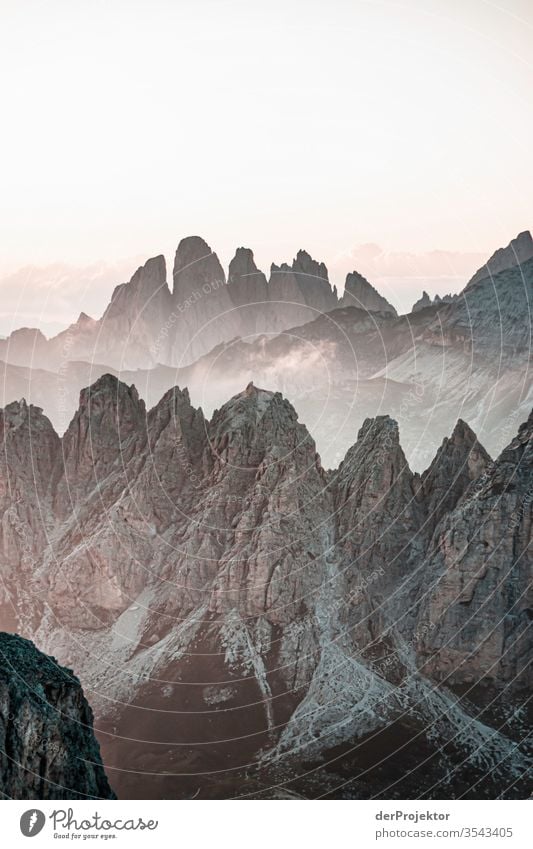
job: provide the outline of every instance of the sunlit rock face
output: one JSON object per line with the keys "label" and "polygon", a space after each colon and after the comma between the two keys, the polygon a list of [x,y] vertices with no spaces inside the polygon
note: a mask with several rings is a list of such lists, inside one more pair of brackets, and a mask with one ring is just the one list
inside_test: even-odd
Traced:
{"label": "sunlit rock face", "polygon": [[[18,483],[17,532],[5,497],[2,520],[6,542],[2,550],[5,625],[32,637],[38,646],[75,669],[93,706],[106,763],[118,769],[118,795],[210,795],[236,795],[246,769],[253,793],[287,772],[304,795],[312,793],[300,767],[336,750],[349,772],[353,796],[386,792],[388,777],[376,764],[384,755],[402,776],[394,793],[419,796],[426,780],[417,766],[414,739],[426,751],[438,797],[475,784],[479,796],[494,794],[495,785],[520,795],[529,755],[512,720],[529,679],[523,660],[531,649],[526,625],[529,614],[531,500],[527,498],[531,421],[493,463],[466,422],[459,420],[422,477],[408,466],[396,420],[386,415],[366,419],[339,468],[325,472],[313,439],[292,405],[280,394],[250,383],[206,419],[184,389],[172,388],[148,412],[136,389],[106,374],[81,393],[79,409],[61,440],[39,410],[21,407],[4,411],[4,492],[10,480]],[[352,748],[360,749],[370,770],[367,780],[357,781]],[[496,697],[506,723],[477,711]],[[406,744],[408,771],[394,757],[400,738]],[[461,700],[460,688],[474,684],[485,692]],[[149,789],[141,774],[148,770],[157,774]]]}
{"label": "sunlit rock face", "polygon": [[15,635],[0,633],[0,793],[2,798],[19,799],[107,799],[114,798],[102,765],[99,748],[92,729],[93,717],[78,680],[71,671],[58,665],[55,659],[42,654],[31,642]]}

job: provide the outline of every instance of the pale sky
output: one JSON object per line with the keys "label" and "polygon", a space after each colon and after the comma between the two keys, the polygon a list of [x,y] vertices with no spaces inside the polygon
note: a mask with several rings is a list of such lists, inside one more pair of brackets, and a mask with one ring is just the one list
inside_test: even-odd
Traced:
{"label": "pale sky", "polygon": [[207,0],[0,0],[0,83],[2,96],[0,277],[22,268],[62,262],[79,266],[163,253],[170,259],[181,236],[202,234],[227,264],[238,244],[253,247],[259,266],[291,259],[301,246],[331,267],[366,243],[377,243],[387,252],[427,253],[435,249],[486,256],[521,231],[533,227],[532,96],[533,3],[529,0],[366,0],[267,0],[239,2]]}

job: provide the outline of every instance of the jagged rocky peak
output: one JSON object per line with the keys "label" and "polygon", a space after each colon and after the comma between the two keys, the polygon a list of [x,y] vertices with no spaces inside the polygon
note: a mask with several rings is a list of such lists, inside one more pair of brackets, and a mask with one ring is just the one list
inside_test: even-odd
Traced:
{"label": "jagged rocky peak", "polygon": [[517,434],[511,442],[501,453],[482,479],[483,485],[478,488],[479,499],[490,498],[506,493],[515,500],[520,498],[520,492],[526,492],[527,497],[523,506],[529,510],[533,504],[533,499],[531,499],[531,476],[533,472],[533,409],[527,421],[521,424]]}
{"label": "jagged rocky peak", "polygon": [[447,293],[441,297],[439,294],[436,294],[432,302],[436,305],[453,303],[460,296],[456,293],[452,294],[453,293]]}
{"label": "jagged rocky peak", "polygon": [[305,308],[301,311],[292,307],[290,313],[293,323],[304,323],[315,317],[317,313],[330,311],[338,306],[336,290],[332,290],[328,277],[328,272],[324,263],[320,263],[315,260],[304,250],[299,250],[291,265],[283,263],[279,266],[272,264],[270,278],[268,286],[271,301],[284,301],[294,305],[300,305]]}
{"label": "jagged rocky peak", "polygon": [[299,286],[305,303],[309,306],[321,312],[326,312],[336,308],[338,304],[336,290],[332,290],[329,280],[327,266],[322,262],[317,262],[304,250],[299,250],[292,266],[293,271],[296,275]]}
{"label": "jagged rocky peak", "polygon": [[370,311],[379,311],[391,313],[397,317],[396,309],[357,271],[353,271],[347,275],[345,283],[344,293],[340,303],[341,308],[353,306]]}
{"label": "jagged rocky peak", "polygon": [[90,386],[80,392],[79,408],[78,413],[88,418],[91,422],[91,426],[98,427],[112,423],[125,434],[138,424],[140,417],[144,417],[145,405],[134,385],[129,386],[109,372],[100,377]]}
{"label": "jagged rocky peak", "polygon": [[[390,647],[382,636],[398,618],[398,587],[404,586],[406,579],[416,582],[416,571],[410,564],[421,551],[420,529],[423,523],[423,509],[416,497],[415,481],[400,444],[398,423],[387,415],[365,420],[359,432],[357,442],[347,453],[337,472],[330,474],[337,520],[338,553],[346,564],[343,577],[347,602],[341,615],[359,650],[364,651],[371,646],[375,657],[388,654]],[[369,593],[364,588],[371,585]],[[402,617],[402,627],[407,624]]]}
{"label": "jagged rocky peak", "polygon": [[30,415],[30,408],[38,415],[42,413],[41,408],[33,407],[33,405],[28,406],[25,397],[17,401],[14,401],[6,405],[4,409],[0,411],[0,419],[2,427],[2,436],[11,430],[20,429],[20,427],[28,422]]}
{"label": "jagged rocky peak", "polygon": [[103,768],[99,747],[93,731],[93,716],[78,680],[71,671],[58,665],[54,658],[48,657],[37,650],[33,643],[16,635],[0,633],[0,794],[3,798],[24,799],[61,799],[114,798]]}
{"label": "jagged rocky peak", "polygon": [[146,438],[146,411],[144,401],[140,398],[134,385],[128,386],[113,375],[107,373],[100,377],[95,383],[81,391],[78,409],[62,439],[62,457],[58,474],[62,476],[58,490],[57,501],[58,509],[68,509],[69,504],[76,500],[77,496],[86,494],[88,488],[96,486],[116,467],[124,467],[144,443]]}
{"label": "jagged rocky peak", "polygon": [[163,254],[150,259],[141,267],[135,272],[129,284],[132,289],[138,289],[150,294],[157,292],[161,286],[166,285],[166,262]]}
{"label": "jagged rocky peak", "polygon": [[232,283],[237,278],[244,275],[260,273],[255,263],[253,251],[249,248],[243,247],[239,247],[229,265],[228,283]]}
{"label": "jagged rocky peak", "polygon": [[488,468],[491,462],[491,458],[478,440],[476,435],[466,422],[459,419],[450,437],[445,438],[429,468],[421,476],[421,489],[427,510],[427,529],[431,534],[444,515],[454,509],[473,481],[478,480]]}
{"label": "jagged rocky peak", "polygon": [[413,306],[411,312],[414,313],[419,312],[428,307],[435,306],[439,306],[452,303],[459,297],[457,294],[448,293],[441,297],[439,294],[436,294],[433,299],[428,295],[428,293],[424,290],[421,297]]}
{"label": "jagged rocky peak", "polygon": [[61,454],[60,440],[49,421],[40,408],[29,405],[23,399],[6,406],[0,414],[0,620],[6,628],[16,627],[14,623],[18,610],[19,586],[25,586],[26,576],[34,574],[36,561],[48,543],[46,525],[49,497],[53,484],[54,473]]}
{"label": "jagged rocky peak", "polygon": [[[15,497],[15,478],[20,474],[23,478],[28,477],[32,484],[31,489],[42,493],[42,487],[48,485],[50,475],[60,447],[60,441],[50,421],[43,413],[42,409],[33,405],[28,405],[24,398],[7,405],[0,413],[0,443],[3,449],[0,459],[0,468],[5,466],[8,477],[6,484],[7,489],[11,488],[11,494]],[[31,468],[28,467],[28,458],[31,458]]]}
{"label": "jagged rocky peak", "polygon": [[473,479],[480,476],[484,472],[486,467],[491,461],[489,456],[483,447],[478,441],[476,434],[464,420],[458,419],[450,438],[444,440],[442,448],[444,451],[448,448],[467,451],[467,462],[470,478]]}
{"label": "jagged rocky peak", "polygon": [[182,389],[178,386],[174,386],[169,389],[162,397],[156,406],[150,411],[149,416],[157,414],[164,409],[173,415],[179,414],[181,410],[191,408],[189,389],[186,387]]}
{"label": "jagged rocky peak", "polygon": [[394,484],[401,478],[411,487],[413,476],[401,447],[397,422],[388,415],[383,415],[373,418],[367,418],[359,431],[356,443],[349,449],[339,468],[338,472],[334,474],[335,486],[340,494],[342,500],[352,501],[352,508],[357,500],[353,500],[356,490],[360,491],[361,497],[372,499],[379,496],[388,497]]}
{"label": "jagged rocky peak", "polygon": [[251,380],[243,391],[234,396],[219,410],[214,413],[212,420],[218,426],[227,427],[232,429],[239,428],[251,422],[256,426],[259,422],[261,417],[275,399],[280,401],[282,405],[296,414],[289,402],[283,401],[282,396],[278,393],[256,387]]}
{"label": "jagged rocky peak", "polygon": [[307,251],[300,249],[290,265],[284,261],[279,266],[272,262],[271,269],[271,273],[282,273],[280,272],[291,273],[303,277],[308,276],[317,280],[326,282],[329,286],[328,271],[326,265],[313,259]]}
{"label": "jagged rocky peak", "polygon": [[220,286],[225,283],[225,274],[217,256],[203,238],[196,236],[190,236],[182,239],[178,246],[175,256],[173,275],[173,294],[179,301],[193,294],[202,292],[202,286]]}
{"label": "jagged rocky peak", "polygon": [[294,461],[296,457],[291,457],[291,453],[316,455],[315,444],[304,425],[299,423],[297,414],[292,405],[278,392],[272,392],[256,387],[251,381],[244,391],[231,398],[222,408],[214,413],[209,428],[211,446],[217,457],[227,463],[241,463],[250,468],[259,465],[268,452],[274,461]]}
{"label": "jagged rocky peak", "polygon": [[432,300],[427,292],[424,290],[420,299],[416,301],[412,308],[411,312],[417,312],[422,310],[432,305]]}
{"label": "jagged rocky peak", "polygon": [[75,325],[81,328],[88,326],[92,326],[95,322],[95,319],[94,319],[83,311],[81,311]]}
{"label": "jagged rocky peak", "polygon": [[529,230],[522,232],[515,238],[504,248],[498,249],[482,267],[476,272],[467,285],[467,289],[481,280],[495,275],[503,271],[520,265],[533,257],[533,239]]}
{"label": "jagged rocky peak", "polygon": [[423,671],[438,681],[444,680],[448,686],[474,685],[473,697],[492,687],[500,688],[504,700],[521,691],[529,692],[533,683],[533,672],[530,661],[532,646],[531,620],[533,616],[533,564],[531,538],[533,503],[531,496],[531,482],[533,478],[533,412],[512,441],[471,485],[455,508],[442,519],[433,536],[433,549],[427,559],[427,572],[430,590],[424,593],[419,616],[418,651]]}
{"label": "jagged rocky peak", "polygon": [[233,303],[237,306],[263,304],[268,300],[268,290],[267,281],[264,273],[257,268],[252,250],[244,247],[239,247],[229,265],[228,278],[228,287]]}
{"label": "jagged rocky peak", "polygon": [[165,448],[171,447],[168,440],[185,442],[191,447],[196,446],[194,452],[197,457],[206,443],[206,423],[201,408],[197,409],[192,406],[187,388],[181,389],[176,386],[167,391],[156,406],[148,414],[148,434],[151,448],[153,451],[157,442],[159,451],[162,447],[161,437],[165,432]]}
{"label": "jagged rocky peak", "polygon": [[316,278],[322,280],[329,282],[328,275],[328,271],[325,263],[314,260],[307,251],[300,249],[297,253],[296,257],[293,261],[292,266],[292,270],[297,273],[308,275]]}
{"label": "jagged rocky peak", "polygon": [[343,503],[349,506],[351,512],[359,508],[364,500],[370,512],[375,509],[377,500],[390,498],[398,488],[398,482],[401,481],[401,488],[406,488],[410,499],[413,493],[412,486],[413,476],[401,447],[397,422],[387,415],[366,419],[359,431],[356,443],[349,449],[337,472],[333,474],[334,485],[337,491],[339,504]]}
{"label": "jagged rocky peak", "polygon": [[169,293],[166,278],[166,262],[163,254],[150,259],[142,266],[137,269],[129,282],[116,287],[113,293],[111,301],[103,317],[105,321],[115,317],[120,318],[124,315],[130,315],[135,321],[143,317],[143,313],[147,308],[152,312],[155,306],[159,304],[159,300],[168,298]]}
{"label": "jagged rocky peak", "polygon": [[[165,393],[157,405],[150,410],[147,419],[147,442],[145,459],[140,476],[135,483],[135,505],[142,517],[150,517],[153,527],[164,528],[172,521],[182,521],[199,500],[199,493],[205,470],[203,464],[204,456],[208,448],[207,424],[201,409],[194,408],[191,404],[188,390],[174,387]],[[179,505],[179,517],[175,512],[175,505]]]}
{"label": "jagged rocky peak", "polygon": [[[342,744],[350,747],[408,715],[417,748],[429,727],[440,747],[461,729],[458,757],[462,762],[488,735],[498,743],[497,758],[513,750],[511,745],[471,709],[471,700],[452,700],[447,687],[489,678],[496,686],[527,681],[524,665],[530,655],[531,585],[530,534],[533,416],[492,466],[466,424],[460,420],[432,467],[429,497],[459,468],[467,490],[429,539],[424,530],[427,513],[419,477],[411,473],[401,449],[398,426],[389,415],[366,419],[338,472],[323,472],[313,442],[291,405],[280,394],[250,384],[218,410],[209,423],[191,406],[187,391],[174,386],[148,414],[149,440],[129,450],[105,424],[117,393],[137,410],[136,393],[108,374],[92,387],[99,400],[94,424],[96,458],[109,443],[111,459],[101,469],[88,465],[91,481],[85,484],[84,417],[76,422],[70,493],[83,494],[79,508],[47,516],[50,543],[33,546],[26,570],[12,569],[21,593],[12,607],[21,618],[15,627],[26,628],[52,653],[76,669],[93,693],[100,720],[117,726],[113,741],[126,740],[116,775],[133,774],[148,752],[141,740],[157,742],[157,772],[169,775],[168,744],[206,743],[192,765],[194,773],[255,763],[282,736],[293,753],[306,757]],[[15,530],[8,545],[0,540],[12,563],[28,545]],[[201,732],[185,718],[207,713],[212,719]],[[111,677],[94,656],[95,629],[99,653],[116,672]],[[27,491],[21,488],[21,508],[28,513]],[[242,723],[251,749],[242,752]],[[449,775],[448,756],[437,775]],[[227,740],[237,740],[235,753],[225,748]],[[44,613],[34,607],[36,598],[43,598]],[[147,736],[146,720],[156,716]],[[176,711],[186,720],[175,724]]]}
{"label": "jagged rocky peak", "polygon": [[196,262],[210,257],[213,253],[212,249],[202,237],[198,236],[187,236],[180,240],[176,253],[176,261],[175,270],[180,270],[192,262]]}
{"label": "jagged rocky peak", "polygon": [[370,418],[366,418],[361,427],[358,433],[356,442],[348,452],[344,462],[359,448],[366,444],[367,449],[371,448],[373,449],[385,442],[390,447],[395,447],[400,446],[398,422],[386,414]]}
{"label": "jagged rocky peak", "polygon": [[[276,263],[271,263],[270,276],[268,283],[269,299],[274,302],[282,302],[287,301],[294,304],[306,303],[297,279],[291,268],[287,263],[283,262],[279,267]],[[280,308],[278,303],[277,309]]]}
{"label": "jagged rocky peak", "polygon": [[[313,442],[304,425],[300,424],[292,405],[278,393],[267,391],[249,383],[246,389],[231,399],[214,415],[209,427],[210,447],[213,465],[209,480],[209,511],[203,513],[203,524],[207,529],[221,525],[226,529],[226,552],[220,560],[216,582],[210,600],[211,609],[226,614],[233,610],[246,617],[267,616],[269,621],[279,625],[292,623],[302,640],[303,627],[297,625],[307,608],[314,604],[316,590],[322,579],[324,544],[332,513],[324,474]],[[309,667],[309,659],[295,656],[290,664]],[[219,532],[217,538],[211,535],[210,545],[218,545],[225,535]],[[207,542],[205,538],[201,546],[205,557]],[[265,621],[262,626],[270,634],[270,626]],[[246,628],[256,628],[252,621]]]}
{"label": "jagged rocky peak", "polygon": [[5,628],[14,628],[18,610],[19,587],[25,585],[26,577],[34,574],[36,561],[47,544],[47,530],[45,525],[48,512],[48,497],[53,485],[54,472],[60,457],[60,441],[51,424],[38,407],[30,406],[23,399],[6,406],[0,413],[0,618]]}

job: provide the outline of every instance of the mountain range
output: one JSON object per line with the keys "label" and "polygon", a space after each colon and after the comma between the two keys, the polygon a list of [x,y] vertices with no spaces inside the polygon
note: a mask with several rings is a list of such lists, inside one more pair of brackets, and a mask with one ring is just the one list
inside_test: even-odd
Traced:
{"label": "mountain range", "polygon": [[386,414],[367,419],[337,469],[325,471],[310,433],[282,394],[249,385],[207,418],[192,405],[187,391],[174,387],[149,411],[135,388],[106,374],[81,393],[79,407],[62,438],[39,409],[20,401],[7,406],[0,417],[0,541],[2,577],[1,627],[31,637],[40,648],[76,670],[95,713],[95,726],[109,778],[119,797],[147,798],[255,796],[273,798],[330,795],[336,798],[392,797],[520,797],[530,792],[529,699],[531,690],[531,477],[533,458],[533,414],[523,423],[498,457],[493,461],[468,425],[459,419],[422,476],[412,472],[403,452],[397,423]]}
{"label": "mountain range", "polygon": [[[0,342],[2,365],[0,428],[0,628],[23,636],[0,638],[5,660],[0,709],[8,717],[11,702],[27,705],[29,728],[41,728],[42,747],[36,752],[11,727],[3,748],[16,753],[30,778],[1,761],[0,780],[4,794],[34,798],[46,788],[77,786],[80,796],[112,796],[92,733],[92,714],[70,669],[76,670],[95,716],[95,728],[111,785],[120,797],[283,798],[521,797],[531,792],[531,496],[533,397],[530,366],[533,240],[527,231],[494,254],[457,296],[421,300],[403,317],[357,272],[348,275],[342,296],[330,285],[326,267],[301,250],[291,264],[273,265],[267,281],[247,248],[238,248],[226,276],[215,253],[197,236],[179,242],[170,291],[163,256],[151,259],[115,291],[101,320],[82,314],[76,324],[49,340],[36,329],[21,329]],[[54,763],[48,743],[73,754],[71,730],[53,720],[65,705],[87,730],[74,743],[97,767],[82,773],[68,755]],[[16,656],[53,696],[52,713],[39,719],[38,704],[13,673]],[[46,657],[21,638],[31,638]]]}
{"label": "mountain range", "polygon": [[71,671],[58,665],[55,659],[40,653],[31,642],[13,634],[0,632],[0,799],[66,799],[115,798],[103,769],[99,747],[93,732],[93,717],[78,680]]}
{"label": "mountain range", "polygon": [[533,404],[530,360],[531,306],[533,295],[533,239],[525,232],[487,261],[460,295],[417,304],[412,314],[401,316],[357,273],[350,274],[342,297],[329,285],[326,268],[301,250],[291,266],[273,266],[269,281],[256,269],[251,251],[240,248],[230,265],[227,282],[217,257],[199,238],[182,239],[176,255],[173,293],[167,288],[163,256],[148,261],[127,284],[118,287],[102,319],[96,322],[83,314],[74,326],[48,341],[36,330],[19,330],[0,343],[0,402],[4,405],[21,398],[43,408],[60,434],[64,432],[77,406],[80,390],[108,372],[135,386],[150,407],[173,385],[188,386],[192,401],[208,415],[251,380],[283,393],[297,408],[313,434],[326,467],[337,467],[365,418],[387,413],[398,421],[407,458],[414,469],[422,472],[459,417],[469,422],[492,455],[500,452]]}

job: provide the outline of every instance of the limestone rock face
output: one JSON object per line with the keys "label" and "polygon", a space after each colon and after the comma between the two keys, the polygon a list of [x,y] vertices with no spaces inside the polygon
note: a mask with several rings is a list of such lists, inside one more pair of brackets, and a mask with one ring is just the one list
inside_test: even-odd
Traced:
{"label": "limestone rock face", "polygon": [[430,536],[443,517],[453,510],[472,482],[481,478],[491,463],[491,459],[483,447],[479,443],[472,429],[463,421],[459,419],[450,438],[445,438],[429,468],[421,476],[421,488],[428,514],[426,522],[427,530]]}
{"label": "limestone rock face", "polygon": [[62,440],[62,451],[55,473],[58,480],[55,505],[59,515],[66,516],[82,500],[86,498],[106,477],[118,469],[123,469],[145,439],[146,415],[144,402],[139,397],[135,386],[128,387],[111,375],[104,375],[94,384],[80,393],[79,407]]}
{"label": "limestone rock face", "polygon": [[3,798],[20,799],[114,799],[103,768],[98,744],[93,732],[93,716],[78,680],[70,670],[62,668],[54,659],[39,652],[31,642],[15,635],[0,632],[0,792]]}
{"label": "limestone rock face", "polygon": [[166,284],[166,265],[164,256],[159,256],[148,260],[145,265],[137,270],[129,283],[121,285],[116,288],[111,301],[104,315],[104,319],[111,319],[127,315],[132,322],[138,320],[145,321],[147,316],[142,314],[146,311],[150,313],[156,312],[160,306],[168,306],[168,288]]}
{"label": "limestone rock face", "polygon": [[331,303],[330,310],[337,305],[327,277],[327,270],[324,265],[316,262],[305,251],[299,251],[297,256],[290,265],[284,262],[280,265],[272,264],[268,286],[270,298],[274,305],[279,329],[306,323],[318,317],[320,308],[326,301]]}
{"label": "limestone rock face", "polygon": [[485,470],[470,487],[454,509],[446,515],[436,529],[428,562],[428,576],[431,582],[420,608],[421,636],[418,650],[425,669],[437,680],[445,680],[450,685],[476,684],[506,688],[511,692],[530,689],[532,683],[530,658],[533,646],[531,638],[533,559],[531,555],[533,444],[533,413],[514,439],[493,464],[486,465],[486,457],[481,457]]}
{"label": "limestone rock face", "polygon": [[374,419],[367,419],[360,430],[356,444],[349,450],[335,477],[336,502],[340,540],[350,558],[357,552],[363,552],[362,568],[372,570],[376,569],[388,572],[398,567],[400,561],[407,560],[404,550],[406,545],[410,545],[422,523],[422,513],[415,496],[414,478],[400,445],[397,423],[388,416],[380,416]]}
{"label": "limestone rock face", "polygon": [[174,313],[180,332],[174,336],[170,357],[171,362],[182,365],[193,361],[221,342],[226,341],[240,335],[241,329],[239,317],[233,306],[226,282],[225,274],[217,256],[201,237],[188,237],[181,240],[176,253],[173,274],[173,287]]}
{"label": "limestone rock face", "polygon": [[[308,430],[283,395],[249,384],[206,419],[184,390],[174,387],[147,413],[135,390],[107,374],[81,393],[79,409],[61,441],[41,414],[19,406],[2,414],[20,490],[19,519],[31,528],[31,568],[23,568],[25,538],[12,533],[2,551],[1,574],[8,592],[0,617],[13,601],[11,625],[76,669],[96,713],[107,760],[121,769],[120,794],[146,794],[134,764],[149,763],[160,777],[153,794],[183,793],[199,773],[218,775],[222,768],[240,772],[248,763],[275,776],[285,758],[308,760],[384,733],[391,724],[423,741],[434,760],[436,786],[443,790],[449,769],[438,748],[451,736],[455,741],[452,756],[467,782],[486,774],[515,788],[518,770],[525,770],[527,754],[491,715],[482,721],[445,689],[482,682],[489,693],[501,693],[500,709],[507,718],[515,715],[519,695],[527,685],[530,562],[526,553],[530,535],[531,420],[493,465],[467,424],[460,421],[422,477],[408,468],[396,421],[385,415],[366,420],[338,470],[324,471]],[[37,470],[32,492],[30,437]],[[421,793],[417,782],[402,786],[405,793]],[[475,753],[490,739],[481,765]],[[384,784],[379,772],[372,773],[376,791]],[[3,525],[11,501],[2,501]]]}
{"label": "limestone rock face", "polygon": [[82,314],[76,323],[49,341],[46,360],[57,368],[64,368],[65,363],[75,359],[86,360],[92,363],[112,363],[120,368],[147,367],[168,359],[168,337],[161,334],[172,308],[172,300],[166,279],[166,264],[163,255],[151,259],[137,270],[129,282],[116,287],[110,302],[101,319],[97,322]]}
{"label": "limestone rock face", "polygon": [[469,282],[467,288],[473,286],[481,280],[492,277],[503,271],[516,267],[519,268],[525,262],[533,258],[533,240],[530,231],[523,231],[504,248],[498,249],[490,258],[485,265],[477,271]]}
{"label": "limestone rock face", "polygon": [[337,307],[338,303],[336,289],[331,287],[328,277],[328,271],[324,263],[316,262],[305,250],[299,250],[291,268],[295,275],[301,292],[306,304],[321,312],[328,312]]}
{"label": "limestone rock face", "polygon": [[530,333],[530,307],[533,295],[533,257],[522,262],[481,277],[475,276],[457,299],[439,311],[438,318],[429,326],[426,338],[435,345],[451,347],[461,344],[471,357],[497,355],[500,366],[517,359],[525,349]]}
{"label": "limestone rock face", "polygon": [[425,515],[423,506],[416,498],[416,481],[400,445],[397,423],[387,415],[365,420],[355,444],[348,452],[334,477],[335,502],[338,540],[337,544],[344,567],[345,594],[346,600],[342,616],[359,650],[369,650],[373,658],[388,651],[388,634],[391,627],[400,630],[407,624],[398,619],[399,600],[398,587],[406,594],[413,581],[416,588],[421,572],[412,563],[423,556],[422,533]]}
{"label": "limestone rock face", "polygon": [[268,301],[268,285],[265,275],[256,266],[253,253],[249,248],[239,247],[229,265],[228,284],[233,302],[239,306],[252,302]]}
{"label": "limestone rock face", "polygon": [[228,281],[228,290],[242,325],[243,337],[253,337],[257,334],[271,331],[275,311],[269,301],[270,296],[267,280],[263,272],[258,269],[254,260],[253,252],[249,248],[239,247],[229,266]]}
{"label": "limestone rock face", "polygon": [[199,285],[206,284],[210,286],[218,283],[222,284],[226,282],[224,272],[217,256],[203,239],[197,236],[191,236],[181,240],[176,251],[173,274],[173,297],[178,301],[186,299],[195,292]]}
{"label": "limestone rock face", "polygon": [[346,278],[344,293],[340,303],[340,307],[355,307],[372,311],[379,311],[391,314],[395,316],[397,315],[395,308],[360,274],[355,271],[348,274]]}
{"label": "limestone rock face", "polygon": [[[235,609],[244,617],[265,616],[272,624],[287,625],[296,621],[313,605],[314,593],[322,581],[324,570],[322,543],[330,524],[328,500],[324,497],[325,478],[316,453],[315,445],[304,426],[298,423],[295,411],[279,394],[257,389],[253,384],[214,415],[210,425],[210,451],[215,455],[213,471],[208,481],[211,509],[203,521],[209,526],[231,529],[223,559],[219,559],[210,605],[219,614]],[[322,524],[322,533],[313,525],[307,505],[314,500],[316,508],[315,516]],[[239,493],[239,500],[232,500],[233,493]]]}
{"label": "limestone rock face", "polygon": [[18,605],[23,611],[27,605],[24,601],[27,579],[34,575],[35,565],[47,543],[47,536],[51,525],[50,504],[53,497],[53,481],[55,465],[60,454],[61,444],[50,422],[43,414],[41,409],[28,404],[23,400],[9,405],[0,413],[0,549],[3,566],[0,587],[0,613],[5,627],[11,626],[16,622]]}

